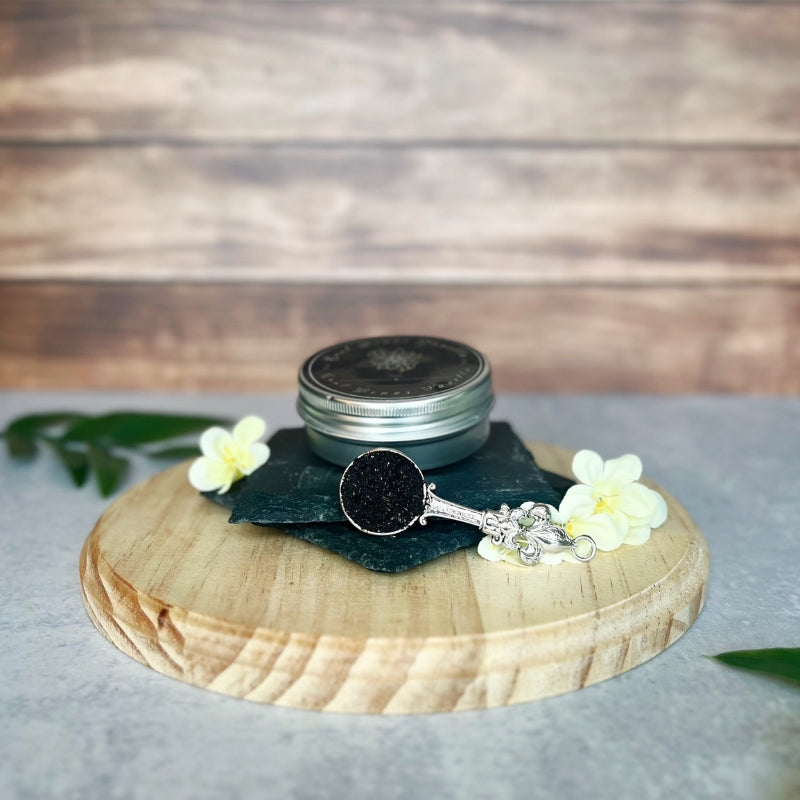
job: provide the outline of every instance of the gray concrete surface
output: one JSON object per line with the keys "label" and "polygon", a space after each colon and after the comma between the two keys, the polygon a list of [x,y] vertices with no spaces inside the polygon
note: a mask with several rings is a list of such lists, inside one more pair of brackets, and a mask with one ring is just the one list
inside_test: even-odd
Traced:
{"label": "gray concrete surface", "polygon": [[[605,458],[632,451],[642,455],[646,473],[681,499],[707,537],[712,557],[709,600],[696,625],[675,645],[650,662],[616,678],[570,695],[493,711],[392,718],[336,715],[280,709],[216,695],[165,677],[131,660],[104,640],[88,620],[81,603],[77,563],[82,542],[107,504],[92,486],[74,490],[50,457],[19,465],[0,452],[0,637],[0,798],[385,798],[793,798],[800,797],[800,688],[726,668],[704,656],[726,650],[800,644],[800,401],[791,399],[527,396],[500,397],[494,417],[511,421],[524,438],[597,449]],[[213,412],[236,416],[253,411],[266,416],[272,429],[297,422],[291,396],[0,393],[0,424],[23,412],[64,408],[97,411],[124,408]],[[161,468],[156,463],[138,462],[128,485]]]}

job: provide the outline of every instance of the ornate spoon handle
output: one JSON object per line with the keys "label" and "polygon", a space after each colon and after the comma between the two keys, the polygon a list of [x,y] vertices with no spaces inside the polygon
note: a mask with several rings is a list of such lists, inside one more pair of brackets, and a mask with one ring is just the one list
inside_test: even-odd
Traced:
{"label": "ornate spoon handle", "polygon": [[[492,537],[492,543],[517,552],[524,564],[533,565],[539,562],[543,553],[569,550],[577,560],[584,562],[593,559],[597,548],[593,539],[585,535],[572,539],[564,529],[552,523],[549,510],[545,504],[528,501],[513,509],[504,503],[499,510],[478,511],[444,499],[435,494],[435,483],[425,485],[424,509],[419,518],[419,524],[426,525],[428,517],[438,517],[473,525]],[[582,555],[578,552],[583,541],[589,545],[589,552]]]}

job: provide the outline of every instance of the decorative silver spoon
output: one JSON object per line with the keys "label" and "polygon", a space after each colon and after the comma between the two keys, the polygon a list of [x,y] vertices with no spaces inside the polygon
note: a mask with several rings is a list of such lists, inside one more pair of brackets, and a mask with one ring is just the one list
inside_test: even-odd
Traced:
{"label": "decorative silver spoon", "polygon": [[[367,534],[385,536],[401,533],[417,522],[425,526],[429,517],[438,517],[473,525],[492,537],[492,543],[517,552],[523,563],[534,566],[544,553],[569,550],[578,561],[589,561],[596,554],[596,543],[587,535],[571,538],[564,529],[552,523],[549,510],[545,504],[528,501],[513,509],[504,503],[499,510],[478,511],[446,500],[434,494],[435,484],[427,484],[421,471],[414,461],[399,451],[387,448],[377,448],[366,452],[354,459],[345,469],[340,482],[340,504],[345,515],[354,527]],[[588,553],[579,554],[582,542],[588,545]]]}

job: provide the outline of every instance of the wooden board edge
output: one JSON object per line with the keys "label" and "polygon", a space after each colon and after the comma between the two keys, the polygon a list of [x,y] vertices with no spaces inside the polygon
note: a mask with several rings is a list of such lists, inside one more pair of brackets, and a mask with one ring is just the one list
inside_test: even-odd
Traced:
{"label": "wooden board edge", "polygon": [[[189,612],[137,591],[103,559],[98,540],[100,520],[81,548],[80,573],[84,603],[90,620],[111,643],[131,657],[161,673],[222,694],[286,707],[349,713],[412,714],[488,708],[511,705],[573,691],[607,679],[645,663],[679,639],[696,620],[705,602],[710,556],[704,539],[679,503],[669,497],[670,508],[684,515],[696,537],[684,558],[661,581],[603,611],[504,634],[399,639],[320,636],[251,628]],[[649,612],[638,625],[625,618],[632,604],[645,598]],[[581,632],[586,616],[595,616],[590,643]],[[552,647],[552,628],[564,628],[555,652]],[[478,558],[477,554],[459,551],[448,558]],[[626,636],[620,637],[620,625],[626,625]]]}

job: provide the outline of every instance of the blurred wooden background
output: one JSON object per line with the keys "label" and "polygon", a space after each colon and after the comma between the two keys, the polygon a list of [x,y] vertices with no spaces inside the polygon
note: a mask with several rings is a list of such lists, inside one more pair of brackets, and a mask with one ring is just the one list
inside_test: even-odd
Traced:
{"label": "blurred wooden background", "polygon": [[390,332],[442,334],[470,342],[490,355],[499,390],[800,393],[800,3],[560,2],[347,2],[0,0],[0,386],[34,388],[293,389],[297,366],[310,351],[343,338]]}

